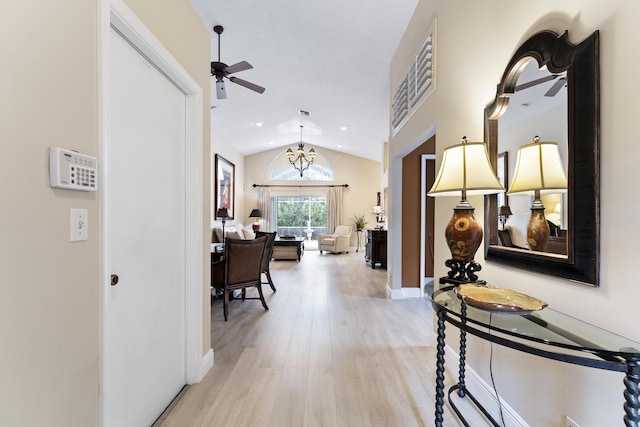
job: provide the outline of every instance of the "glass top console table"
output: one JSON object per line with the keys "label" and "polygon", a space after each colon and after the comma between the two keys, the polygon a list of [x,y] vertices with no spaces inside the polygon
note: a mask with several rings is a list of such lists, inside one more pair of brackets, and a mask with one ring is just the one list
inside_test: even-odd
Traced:
{"label": "glass top console table", "polygon": [[460,329],[460,360],[458,382],[448,390],[449,403],[456,415],[465,426],[469,425],[450,397],[454,391],[461,398],[468,397],[493,426],[500,427],[498,423],[482,406],[465,387],[466,334],[469,333],[483,339],[520,351],[546,358],[593,368],[624,372],[624,422],[626,427],[640,427],[640,344],[549,308],[518,314],[474,308],[459,299],[455,292],[456,285],[442,277],[439,289],[434,291],[431,300],[437,315],[437,353],[435,426],[443,427],[444,385],[445,323],[449,323]]}

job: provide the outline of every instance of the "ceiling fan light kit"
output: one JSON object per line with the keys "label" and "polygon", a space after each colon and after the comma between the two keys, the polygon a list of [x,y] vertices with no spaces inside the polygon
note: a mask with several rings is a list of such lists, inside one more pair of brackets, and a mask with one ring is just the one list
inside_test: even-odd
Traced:
{"label": "ceiling fan light kit", "polygon": [[216,93],[217,99],[226,99],[226,94],[224,81],[222,80],[218,80],[220,81],[216,81]]}
{"label": "ceiling fan light kit", "polygon": [[220,36],[224,30],[223,26],[217,25],[213,27],[214,32],[218,35],[218,61],[211,62],[211,76],[216,77],[216,93],[217,99],[226,99],[226,91],[224,82],[224,78],[226,78],[232,82],[261,94],[265,91],[265,88],[258,85],[236,77],[229,77],[230,74],[254,68],[254,67],[245,60],[229,66],[221,61],[220,56]]}

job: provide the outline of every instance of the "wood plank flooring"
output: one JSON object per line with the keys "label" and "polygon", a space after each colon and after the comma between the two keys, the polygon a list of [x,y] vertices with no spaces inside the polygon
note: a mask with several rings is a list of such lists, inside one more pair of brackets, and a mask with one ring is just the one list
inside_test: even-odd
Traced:
{"label": "wood plank flooring", "polygon": [[[278,292],[273,293],[267,284],[263,288],[270,311],[265,311],[259,301],[233,301],[230,306],[228,323],[224,321],[221,302],[212,304],[212,345],[214,349],[214,367],[200,383],[192,386],[163,423],[162,427],[183,426],[332,426],[430,426],[434,425],[435,353],[432,330],[433,314],[428,299],[389,300],[386,296],[387,270],[372,269],[364,261],[363,251],[339,255],[307,251],[300,261],[271,261],[271,273]],[[445,420],[452,420],[445,407]]]}

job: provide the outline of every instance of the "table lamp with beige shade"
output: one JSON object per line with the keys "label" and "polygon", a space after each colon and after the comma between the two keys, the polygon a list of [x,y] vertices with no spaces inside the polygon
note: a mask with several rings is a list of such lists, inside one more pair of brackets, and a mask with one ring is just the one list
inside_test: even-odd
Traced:
{"label": "table lamp with beige shade", "polygon": [[482,226],[475,220],[474,209],[468,201],[466,196],[493,194],[504,191],[490,163],[485,142],[468,142],[466,137],[463,137],[460,144],[449,147],[444,150],[441,166],[432,188],[427,194],[432,197],[449,196],[461,196],[460,200],[454,209],[453,215],[445,229],[445,235],[452,257],[444,263],[451,270],[447,273],[449,278],[461,283],[476,281],[478,276],[474,273],[481,269],[480,265],[474,261],[475,254],[482,242],[483,236]]}

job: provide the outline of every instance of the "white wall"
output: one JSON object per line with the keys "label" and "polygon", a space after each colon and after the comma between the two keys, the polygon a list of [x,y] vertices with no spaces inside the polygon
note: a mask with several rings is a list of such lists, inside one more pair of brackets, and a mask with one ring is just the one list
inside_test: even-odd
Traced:
{"label": "white wall", "polygon": [[[633,177],[640,157],[640,145],[634,139],[640,88],[635,75],[640,67],[640,57],[634,53],[637,49],[636,19],[640,14],[640,3],[621,0],[606,2],[592,0],[513,2],[494,0],[475,2],[456,0],[422,0],[391,63],[391,88],[395,86],[434,18],[438,17],[437,48],[437,87],[433,94],[391,142],[391,159],[398,158],[429,128],[436,126],[438,163],[444,148],[457,142],[463,134],[474,140],[483,140],[483,108],[494,98],[496,86],[508,61],[517,47],[534,33],[542,30],[569,31],[570,42],[579,42],[596,30],[600,30],[601,104],[601,243],[600,288],[591,288],[556,278],[488,263],[478,257],[483,266],[481,277],[492,285],[506,287],[530,294],[547,301],[550,307],[640,342],[640,333],[635,315],[640,288],[636,280],[630,279],[637,256],[630,230],[630,202],[639,194]],[[622,375],[547,361],[494,346],[493,366],[497,385],[502,396],[531,426],[563,426],[563,416],[568,414],[583,427],[621,424],[623,397]],[[489,349],[487,344],[472,340],[467,362],[489,382]],[[437,198],[436,203],[436,228],[445,228],[456,198]],[[444,260],[450,256],[445,241],[436,239],[436,276],[445,275]],[[478,217],[484,216],[482,197],[471,198]],[[400,191],[396,173],[392,170],[390,176],[391,193]],[[393,268],[398,269],[398,247],[393,240]],[[392,161],[392,168],[400,162]]]}

